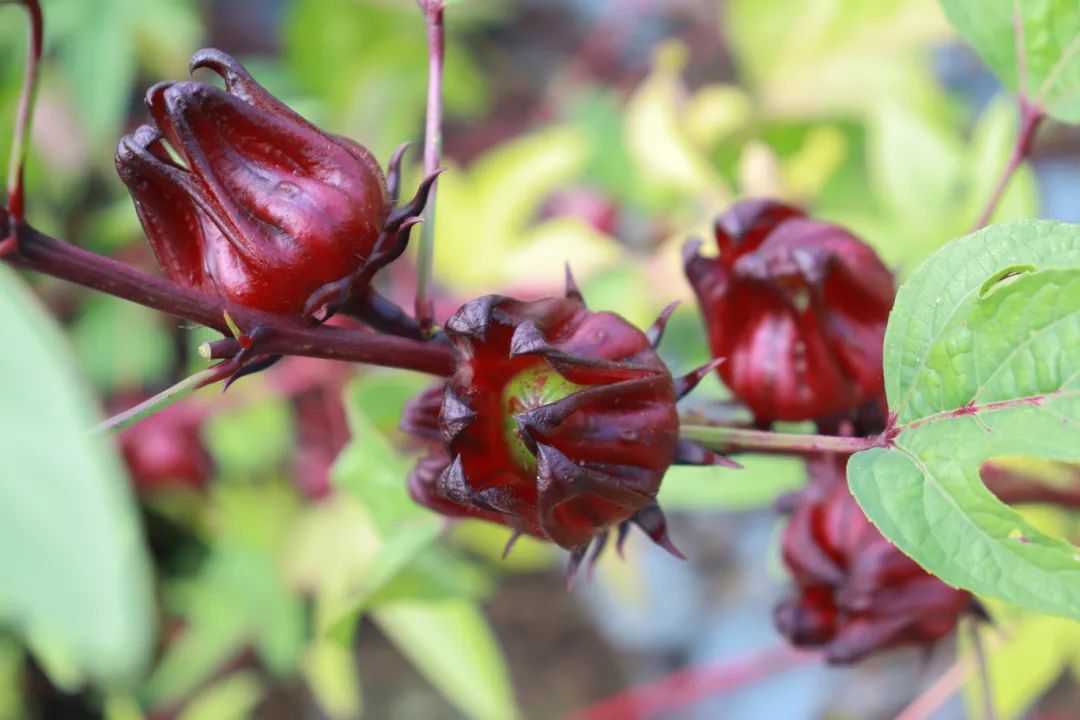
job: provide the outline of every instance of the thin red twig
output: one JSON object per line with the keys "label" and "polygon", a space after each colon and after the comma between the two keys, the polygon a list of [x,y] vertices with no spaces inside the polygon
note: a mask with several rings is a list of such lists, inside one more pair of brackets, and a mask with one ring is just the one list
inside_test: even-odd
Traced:
{"label": "thin red twig", "polygon": [[685,668],[657,681],[635,687],[570,715],[564,720],[644,720],[662,715],[702,700],[742,688],[792,668],[819,660],[821,653],[802,651],[786,645],[768,648],[749,655],[723,660],[710,665]]}
{"label": "thin red twig", "polygon": [[962,660],[957,662],[901,712],[897,715],[895,720],[927,720],[958,690],[968,676],[971,670],[971,664]]}
{"label": "thin red twig", "polygon": [[7,181],[7,205],[10,216],[17,223],[24,219],[25,210],[23,178],[28,136],[32,119],[38,69],[42,53],[43,35],[43,22],[42,13],[38,0],[18,0],[27,10],[30,17],[28,50],[23,82],[15,121]]}
{"label": "thin red twig", "polygon": [[[426,20],[429,58],[429,68],[425,131],[424,156],[425,176],[438,171],[442,148],[442,90],[445,47],[444,0],[418,0]],[[431,188],[425,210],[418,257],[418,274],[415,304],[415,316],[422,333],[429,335],[434,325],[434,308],[430,293],[433,277],[437,179]]]}
{"label": "thin red twig", "polygon": [[998,206],[1011,179],[1029,153],[1036,133],[1045,116],[1041,108],[1029,102],[1022,94],[1019,100],[1020,123],[1014,147],[1007,163],[986,205],[973,226],[972,230],[977,230],[985,226],[990,220]]}

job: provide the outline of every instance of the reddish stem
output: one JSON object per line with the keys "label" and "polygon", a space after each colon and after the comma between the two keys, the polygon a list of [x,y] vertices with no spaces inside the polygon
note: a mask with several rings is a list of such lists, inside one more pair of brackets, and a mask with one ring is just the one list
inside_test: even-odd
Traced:
{"label": "reddish stem", "polygon": [[927,720],[958,690],[971,672],[971,666],[969,662],[961,660],[953,665],[936,681],[896,716],[896,720]]}
{"label": "reddish stem", "polygon": [[836,452],[849,454],[875,447],[885,446],[889,442],[882,436],[865,438],[776,432],[721,426],[683,424],[680,429],[680,436],[710,449],[722,452],[775,452],[805,455],[809,453]]}
{"label": "reddish stem", "polygon": [[1031,103],[1021,96],[1019,100],[1020,125],[1013,150],[1007,163],[985,207],[974,224],[972,230],[978,230],[986,225],[997,208],[1012,177],[1030,152],[1034,137],[1041,123],[1045,116],[1041,108]]}
{"label": "reddish stem", "polygon": [[224,315],[226,310],[244,332],[250,333],[261,327],[264,331],[265,341],[258,344],[258,354],[287,354],[365,363],[419,371],[440,376],[450,375],[454,365],[453,350],[443,343],[422,341],[374,333],[369,331],[308,324],[294,318],[267,313],[242,306],[193,290],[43,234],[24,223],[17,225],[17,250],[3,259],[16,266],[43,273],[116,296],[229,334]]}
{"label": "reddish stem", "polygon": [[[429,58],[429,69],[425,132],[424,159],[425,175],[429,176],[439,169],[442,144],[442,89],[445,46],[445,30],[443,20],[444,0],[418,0],[426,20]],[[422,333],[429,335],[434,325],[434,307],[430,296],[433,274],[437,181],[431,187],[424,215],[418,258],[418,277],[415,304],[415,316]]]}
{"label": "reddish stem", "polygon": [[792,668],[821,659],[821,653],[803,651],[783,645],[768,648],[749,655],[723,660],[710,665],[682,669],[655,682],[638,686],[588,707],[569,716],[564,720],[644,720],[651,717],[658,717],[704,699],[739,689]]}
{"label": "reddish stem", "polygon": [[27,143],[27,138],[32,118],[38,68],[42,53],[43,35],[43,18],[38,0],[18,0],[27,10],[30,17],[28,50],[23,82],[14,128],[7,182],[7,199],[8,211],[12,220],[16,223],[23,221],[25,211],[23,177]]}

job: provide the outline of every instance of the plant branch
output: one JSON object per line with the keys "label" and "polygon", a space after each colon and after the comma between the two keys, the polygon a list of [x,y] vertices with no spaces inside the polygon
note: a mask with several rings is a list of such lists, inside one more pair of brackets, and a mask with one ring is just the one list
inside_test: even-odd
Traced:
{"label": "plant branch", "polygon": [[971,620],[966,623],[969,632],[979,678],[980,692],[982,704],[982,714],[983,720],[996,720],[993,701],[993,696],[988,659],[981,635],[981,629],[977,621]]}
{"label": "plant branch", "polygon": [[973,226],[972,231],[977,230],[985,226],[990,220],[998,206],[1011,179],[1029,153],[1036,133],[1045,116],[1041,108],[1029,102],[1022,94],[1019,99],[1019,105],[1020,125],[1012,152],[1000,177],[986,205]]}
{"label": "plant branch", "polygon": [[454,366],[453,350],[444,343],[423,341],[374,333],[370,331],[309,324],[296,319],[255,310],[199,292],[43,234],[23,222],[16,226],[18,243],[15,252],[3,258],[12,265],[49,275],[115,296],[230,334],[224,315],[226,310],[245,333],[263,332],[256,351],[261,354],[298,355],[371,364],[419,371],[439,376],[449,376]]}
{"label": "plant branch", "polygon": [[782,433],[729,427],[685,424],[680,427],[680,436],[713,450],[721,452],[758,451],[803,454],[819,452],[829,452],[852,453],[888,444],[882,437],[859,438],[806,434]]}
{"label": "plant branch", "polygon": [[961,659],[952,666],[936,681],[896,716],[896,720],[927,720],[955,693],[967,678],[972,668],[969,662]]}
{"label": "plant branch", "polygon": [[[425,176],[438,171],[442,147],[442,90],[445,43],[445,33],[443,20],[444,0],[418,0],[426,20],[429,58],[429,68],[424,151]],[[415,303],[415,316],[422,333],[429,335],[434,324],[431,291],[433,275],[437,189],[437,179],[432,186],[424,213],[418,256],[418,273]]]}
{"label": "plant branch", "polygon": [[27,139],[32,119],[38,69],[42,53],[43,33],[43,20],[42,13],[38,0],[16,0],[25,7],[30,16],[27,58],[14,128],[7,180],[7,205],[11,220],[17,223],[23,222],[25,211],[23,176],[28,143]]}
{"label": "plant branch", "polygon": [[94,429],[98,433],[117,432],[136,423],[146,417],[186,397],[202,387],[224,379],[236,368],[227,368],[228,363],[222,363],[216,366],[200,371],[144,401],[99,423]]}
{"label": "plant branch", "polygon": [[643,720],[647,718],[665,716],[678,709],[710,697],[737,690],[792,668],[818,660],[822,655],[817,652],[807,652],[783,645],[768,648],[749,655],[719,661],[710,665],[682,669],[655,682],[635,687],[597,703],[570,715],[564,720]]}

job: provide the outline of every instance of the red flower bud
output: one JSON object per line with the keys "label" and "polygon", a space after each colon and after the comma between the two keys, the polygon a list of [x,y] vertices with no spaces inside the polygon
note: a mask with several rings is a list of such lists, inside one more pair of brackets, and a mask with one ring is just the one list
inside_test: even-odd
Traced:
{"label": "red flower bud", "polygon": [[[400,254],[414,206],[394,211],[398,154],[392,162],[389,184],[371,153],[353,141],[324,133],[269,94],[234,59],[217,50],[201,50],[193,57],[190,69],[209,68],[224,78],[225,90],[197,81],[156,84],[148,91],[146,101],[157,128],[145,125],[121,140],[116,157],[117,170],[129,190],[152,247],[166,275],[177,282],[213,293],[247,306],[281,314],[308,312],[314,293],[366,270],[365,282],[375,270]],[[171,157],[167,144],[181,160]]]}
{"label": "red flower bud", "polygon": [[179,403],[155,413],[119,433],[118,440],[136,489],[143,493],[169,487],[186,486],[198,490],[204,488],[211,480],[214,468],[213,461],[200,435],[200,427],[205,415],[202,410],[185,403]]}
{"label": "red flower bud", "polygon": [[718,372],[735,395],[754,412],[758,422],[812,420],[845,413],[879,396],[883,392],[882,351],[885,326],[895,293],[893,276],[869,247],[841,227],[809,219],[797,209],[773,201],[751,200],[738,203],[718,218],[714,227],[719,254],[713,259],[699,255],[700,241],[688,243],[684,250],[685,270],[702,308],[714,357],[727,359]]}
{"label": "red flower bud", "polygon": [[970,593],[953,588],[926,572],[879,533],[858,506],[843,480],[847,456],[830,456],[809,462],[812,480],[810,487],[793,498],[794,507],[783,538],[783,559],[792,574],[796,593],[776,607],[775,618],[778,630],[797,646],[824,647],[828,662],[851,663],[874,651],[905,645],[930,645],[953,631],[962,614],[982,612]]}
{"label": "red flower bud", "polygon": [[446,332],[458,353],[459,365],[441,393],[434,387],[415,399],[406,412],[403,426],[418,437],[441,441],[410,475],[410,491],[416,501],[448,516],[486,518],[572,550],[571,572],[596,538],[594,559],[614,527],[623,535],[631,522],[640,526],[657,542],[678,555],[667,536],[666,523],[655,498],[665,471],[674,462],[721,463],[725,460],[680,439],[676,403],[712,366],[675,380],[654,350],[667,318],[666,312],[647,335],[611,312],[589,312],[571,280],[567,297],[524,302],[492,295],[467,303],[446,323]]}

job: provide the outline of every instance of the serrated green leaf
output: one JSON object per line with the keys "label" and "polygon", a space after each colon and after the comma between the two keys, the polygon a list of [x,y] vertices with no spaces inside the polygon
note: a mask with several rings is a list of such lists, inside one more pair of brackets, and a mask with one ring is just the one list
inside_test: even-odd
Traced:
{"label": "serrated green leaf", "polygon": [[382,631],[437,689],[465,715],[476,720],[513,720],[520,716],[510,681],[506,662],[490,627],[475,604],[465,600],[450,599],[432,602],[403,601],[382,607],[372,612],[373,619]]}
{"label": "serrated green leaf", "polygon": [[1018,93],[1053,117],[1066,122],[1080,122],[1080,7],[1072,0],[941,0],[948,18],[966,40],[971,44],[1007,88]]}
{"label": "serrated green leaf", "polygon": [[90,432],[99,412],[70,362],[70,352],[53,321],[9,269],[0,267],[0,332],[5,348],[0,354],[0,502],[0,616],[36,647],[44,648],[63,665],[71,665],[94,679],[108,684],[134,681],[148,659],[153,643],[153,608],[150,573],[134,502],[118,454],[103,437]]}
{"label": "serrated green leaf", "polygon": [[[859,503],[883,533],[928,570],[952,585],[1048,613],[1080,618],[1080,548],[1042,532],[990,493],[979,479],[979,465],[993,457],[1018,455],[1071,462],[1080,461],[1080,267],[1054,268],[1076,250],[1077,228],[1058,224],[1029,222],[993,227],[953,243],[929,261],[899,293],[886,341],[886,368],[890,408],[897,415],[899,433],[889,445],[853,455],[848,467],[848,479]],[[1005,278],[989,289],[984,281],[1009,264],[1030,264],[1045,269]]]}
{"label": "serrated green leaf", "polygon": [[1080,264],[1080,226],[1050,221],[1032,220],[992,226],[949,243],[924,263],[902,287],[897,297],[884,340],[885,383],[890,411],[899,413],[898,421],[904,423],[912,419],[907,407],[915,376],[927,361],[931,346],[939,342],[944,331],[966,315],[986,280],[1001,269],[1013,265],[1028,265],[1041,268],[1068,267]]}

